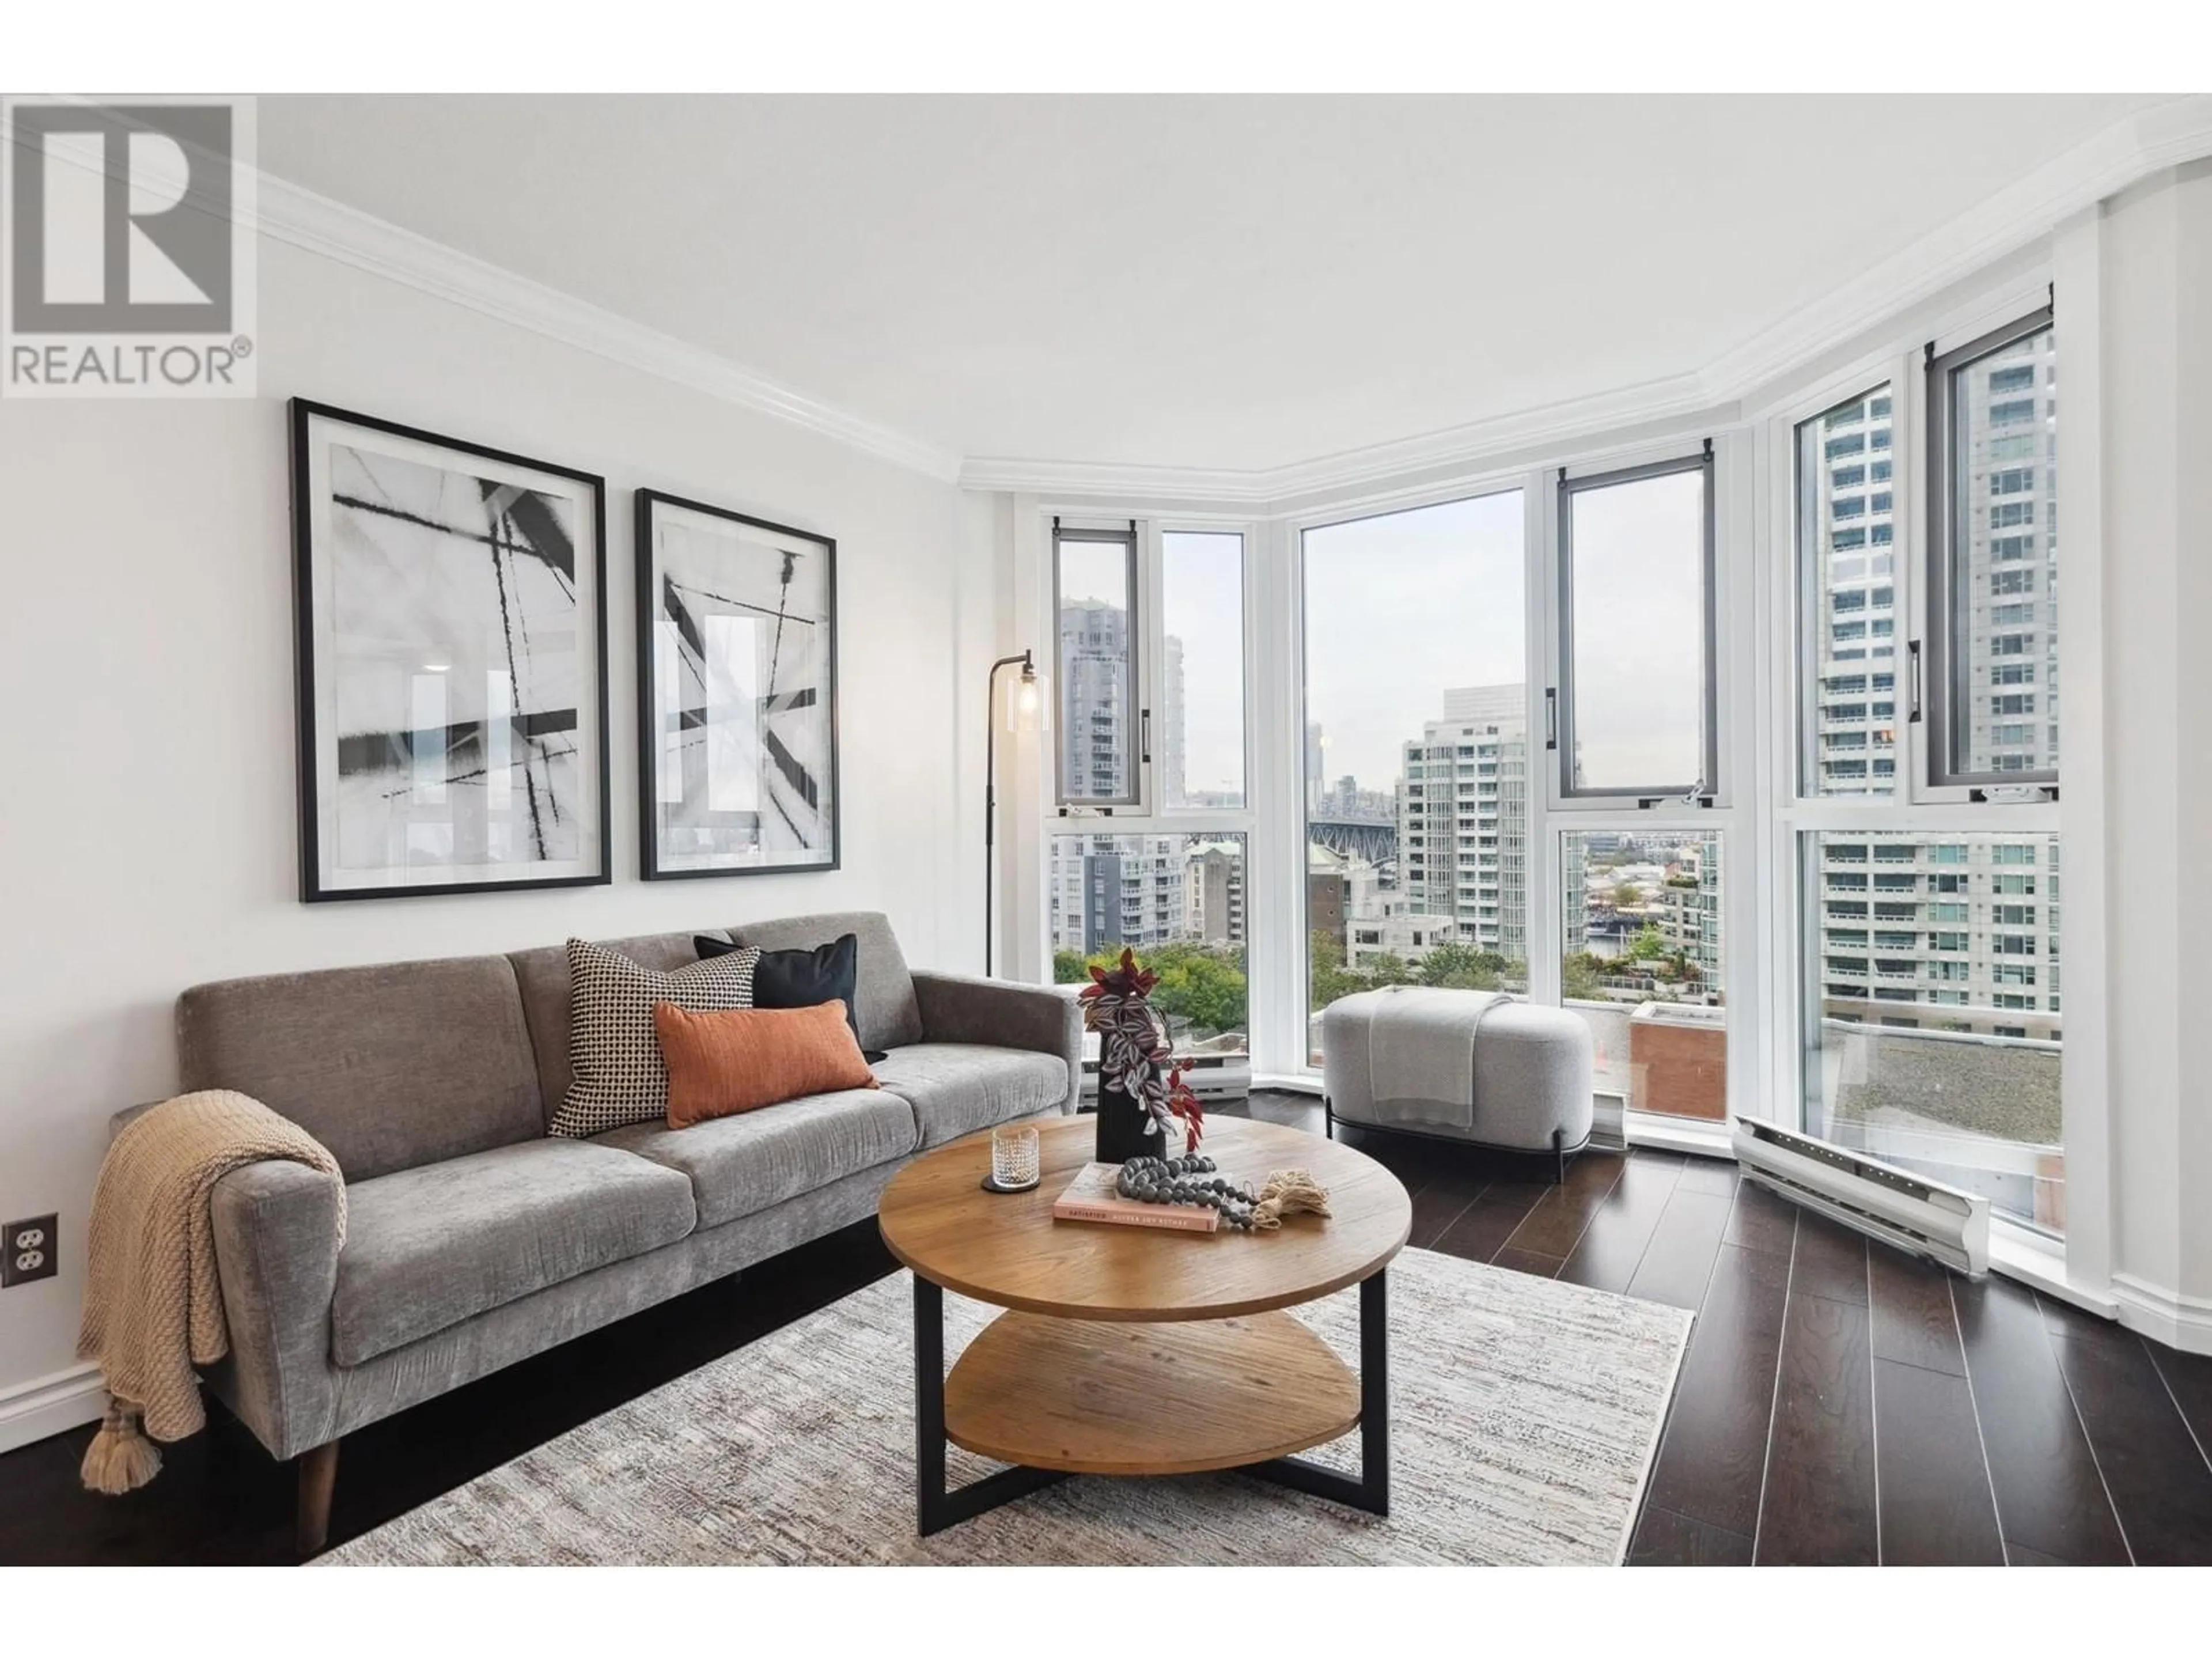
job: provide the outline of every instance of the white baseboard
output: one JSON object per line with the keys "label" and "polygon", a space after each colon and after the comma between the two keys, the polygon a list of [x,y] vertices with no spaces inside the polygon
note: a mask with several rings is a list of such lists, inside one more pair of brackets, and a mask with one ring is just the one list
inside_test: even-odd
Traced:
{"label": "white baseboard", "polygon": [[100,1419],[106,1408],[106,1393],[98,1368],[88,1364],[0,1390],[0,1454]]}
{"label": "white baseboard", "polygon": [[2153,1285],[2134,1275],[2118,1272],[2112,1274],[2112,1293],[2118,1305],[2118,1320],[2126,1328],[2171,1346],[2189,1352],[2212,1355],[2212,1299],[2183,1295]]}

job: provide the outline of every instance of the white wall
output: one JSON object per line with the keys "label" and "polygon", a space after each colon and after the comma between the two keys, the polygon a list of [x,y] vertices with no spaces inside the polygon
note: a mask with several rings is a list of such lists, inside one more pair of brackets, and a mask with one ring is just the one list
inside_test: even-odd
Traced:
{"label": "white wall", "polygon": [[2109,204],[2102,230],[2102,540],[2106,562],[2106,817],[2115,1288],[2129,1322],[2166,1340],[2212,1351],[2212,1101],[2207,1102],[2212,1060],[2203,1027],[2202,948],[2212,909],[2201,866],[2212,838],[2212,672],[2204,634],[2212,613],[2212,177],[2202,165],[2147,181]]}
{"label": "white wall", "polygon": [[[989,577],[963,577],[976,508],[956,488],[321,257],[264,241],[260,266],[260,398],[253,402],[0,403],[0,1220],[60,1211],[60,1277],[0,1294],[0,1447],[82,1415],[67,1382],[40,1395],[26,1386],[72,1370],[88,1202],[111,1110],[167,1093],[174,1083],[171,1002],[187,984],[248,973],[481,951],[846,906],[889,910],[915,963],[966,969],[981,961],[981,698],[959,657],[989,642]],[[605,475],[607,480],[613,884],[606,888],[304,906],[298,902],[286,410],[295,393]],[[843,869],[829,874],[642,884],[637,878],[630,489],[659,487],[836,538],[840,558]]]}

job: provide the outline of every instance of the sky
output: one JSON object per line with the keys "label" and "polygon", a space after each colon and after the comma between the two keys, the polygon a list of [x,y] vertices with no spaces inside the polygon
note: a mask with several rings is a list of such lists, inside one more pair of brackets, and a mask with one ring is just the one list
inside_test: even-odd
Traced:
{"label": "sky", "polygon": [[1526,678],[1522,492],[1511,491],[1312,530],[1304,533],[1307,717],[1323,726],[1325,780],[1352,774],[1364,789],[1388,789],[1399,775],[1402,744],[1442,714],[1446,688],[1520,683]]}
{"label": "sky", "polygon": [[[1323,726],[1325,780],[1352,774],[1364,788],[1387,789],[1399,775],[1401,744],[1441,716],[1447,688],[1526,683],[1523,492],[1511,491],[1308,531],[1305,534],[1307,715]],[[1586,783],[1641,785],[1694,781],[1701,755],[1703,544],[1702,475],[1692,471],[1575,495],[1573,611],[1580,754]]]}

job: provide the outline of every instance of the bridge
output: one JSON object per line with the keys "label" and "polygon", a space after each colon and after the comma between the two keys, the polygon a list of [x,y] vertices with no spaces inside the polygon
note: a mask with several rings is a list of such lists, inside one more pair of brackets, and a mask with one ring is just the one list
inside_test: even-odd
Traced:
{"label": "bridge", "polygon": [[1394,819],[1334,816],[1308,818],[1307,836],[1310,842],[1344,856],[1358,858],[1376,864],[1395,859],[1397,853],[1397,828]]}

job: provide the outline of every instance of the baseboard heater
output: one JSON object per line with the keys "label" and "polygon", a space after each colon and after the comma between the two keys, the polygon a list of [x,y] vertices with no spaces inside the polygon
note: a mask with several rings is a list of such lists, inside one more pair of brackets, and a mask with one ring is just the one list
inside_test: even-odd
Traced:
{"label": "baseboard heater", "polygon": [[1742,1175],[1769,1190],[1883,1242],[1970,1275],[1981,1276],[1989,1267],[1989,1202],[1986,1198],[1897,1168],[1844,1147],[1741,1116],[1735,1120],[1731,1142]]}

